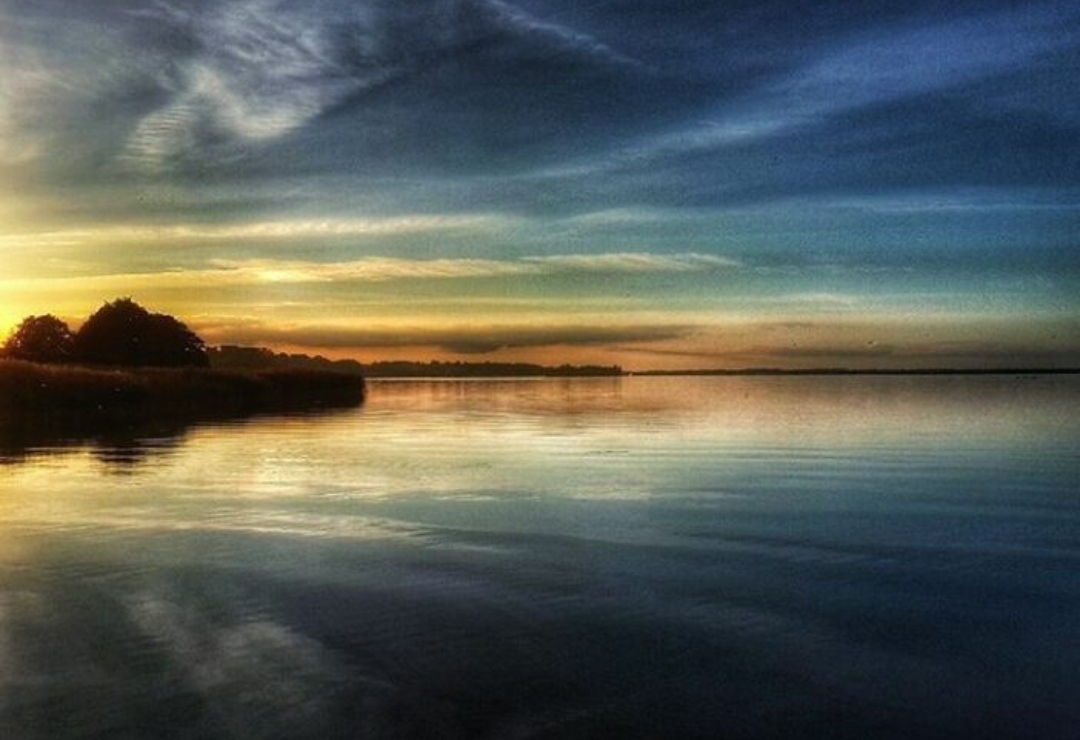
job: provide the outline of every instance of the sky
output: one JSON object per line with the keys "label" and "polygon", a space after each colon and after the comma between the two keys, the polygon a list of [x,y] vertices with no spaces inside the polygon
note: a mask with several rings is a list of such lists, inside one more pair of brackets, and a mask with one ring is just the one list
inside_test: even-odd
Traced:
{"label": "sky", "polygon": [[654,0],[0,0],[0,334],[30,314],[55,313],[75,326],[105,301],[124,296],[177,316],[212,344],[233,343],[359,359],[567,362],[649,368],[1080,366],[1080,4],[1073,2],[846,2]]}

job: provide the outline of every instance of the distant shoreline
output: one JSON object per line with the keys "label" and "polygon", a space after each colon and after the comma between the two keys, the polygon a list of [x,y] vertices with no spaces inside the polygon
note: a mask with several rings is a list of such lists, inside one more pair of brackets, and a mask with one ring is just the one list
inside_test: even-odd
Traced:
{"label": "distant shoreline", "polygon": [[1061,368],[946,369],[746,369],[668,370],[627,371],[602,373],[587,372],[575,373],[573,369],[556,372],[539,372],[528,374],[490,374],[466,372],[457,373],[371,374],[364,375],[368,381],[449,380],[494,380],[580,378],[669,377],[763,377],[788,376],[939,376],[1080,375],[1080,368]]}
{"label": "distant shoreline", "polygon": [[680,370],[628,370],[618,365],[566,365],[550,366],[533,363],[485,361],[480,362],[383,360],[370,363],[361,363],[355,360],[333,360],[320,356],[280,353],[265,348],[224,345],[207,349],[212,368],[225,370],[258,371],[273,369],[301,369],[324,370],[362,376],[368,380],[421,379],[608,377],[653,376],[785,376],[874,375],[1031,375],[1080,374],[1080,368],[1040,368],[1018,367],[994,368],[912,368],[898,369],[876,368],[793,368],[754,367],[729,369],[707,368]]}
{"label": "distant shoreline", "polygon": [[859,375],[897,376],[902,375],[916,376],[979,375],[1065,375],[1080,374],[1080,368],[977,368],[973,369],[951,368],[889,369],[848,369],[842,368],[798,369],[749,368],[743,369],[666,370],[629,371],[625,374],[633,376],[836,376]]}

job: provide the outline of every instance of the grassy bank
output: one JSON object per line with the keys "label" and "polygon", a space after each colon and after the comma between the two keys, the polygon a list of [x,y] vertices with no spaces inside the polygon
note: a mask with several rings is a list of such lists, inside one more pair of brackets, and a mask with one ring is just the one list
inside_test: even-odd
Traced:
{"label": "grassy bank", "polygon": [[46,365],[0,358],[0,413],[24,413],[63,416],[101,414],[167,415],[197,419],[263,413],[356,406],[364,401],[365,388],[363,378],[331,372],[307,370],[262,370],[245,372],[187,368],[183,369],[142,368],[136,369],[109,369],[68,365]]}

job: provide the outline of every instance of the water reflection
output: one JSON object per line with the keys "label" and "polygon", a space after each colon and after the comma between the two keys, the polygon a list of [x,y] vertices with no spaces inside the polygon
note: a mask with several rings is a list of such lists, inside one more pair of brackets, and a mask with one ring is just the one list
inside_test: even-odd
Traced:
{"label": "water reflection", "polygon": [[349,412],[336,409],[303,412],[252,414],[237,416],[192,413],[183,416],[103,413],[84,415],[60,414],[44,415],[16,414],[0,412],[0,465],[27,463],[43,457],[54,457],[89,449],[93,457],[109,472],[126,474],[154,461],[155,457],[172,454],[183,445],[191,431],[200,428],[228,428],[232,425],[247,423],[271,423],[275,420],[331,418]]}
{"label": "water reflection", "polygon": [[26,740],[103,737],[150,738],[688,738],[887,737],[1070,738],[1080,723],[1080,670],[1069,647],[1080,641],[1080,500],[1075,495],[1080,466],[1080,378],[604,378],[583,380],[372,382],[366,408],[329,415],[242,420],[216,424],[15,439],[22,456],[0,476],[0,736]]}
{"label": "water reflection", "polygon": [[0,464],[24,463],[37,457],[63,454],[75,448],[90,447],[97,457],[110,468],[123,469],[138,465],[156,451],[167,451],[180,444],[192,423],[179,420],[154,420],[107,417],[92,418],[48,417],[0,414]]}
{"label": "water reflection", "polygon": [[446,444],[442,431],[470,420],[514,423],[495,432],[499,440],[510,442],[518,431],[550,440],[580,431],[628,429],[639,435],[666,431],[706,439],[710,445],[726,440],[828,445],[885,442],[897,437],[942,438],[955,447],[969,440],[1010,438],[1023,445],[1032,437],[1060,441],[1071,429],[1080,406],[1075,376],[1013,377],[840,377],[599,378],[424,380],[372,380],[373,393],[364,411],[343,410],[213,419],[213,413],[154,418],[138,415],[13,415],[0,412],[0,465],[89,447],[104,465],[132,469],[158,453],[167,454],[184,444],[193,428],[229,430],[248,420],[274,425],[274,420],[368,419],[365,430],[374,434],[374,441],[423,444],[425,436]]}

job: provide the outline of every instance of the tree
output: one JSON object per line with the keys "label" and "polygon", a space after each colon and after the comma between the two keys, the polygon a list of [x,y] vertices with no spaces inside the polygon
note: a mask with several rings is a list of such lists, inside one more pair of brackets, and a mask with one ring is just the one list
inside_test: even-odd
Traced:
{"label": "tree", "polygon": [[119,298],[102,306],[83,325],[74,337],[74,356],[87,363],[126,366],[209,366],[204,341],[173,316],[151,313],[129,298]]}
{"label": "tree", "polygon": [[51,314],[25,317],[3,346],[4,354],[13,358],[45,363],[63,362],[71,359],[73,346],[73,336],[67,324]]}

